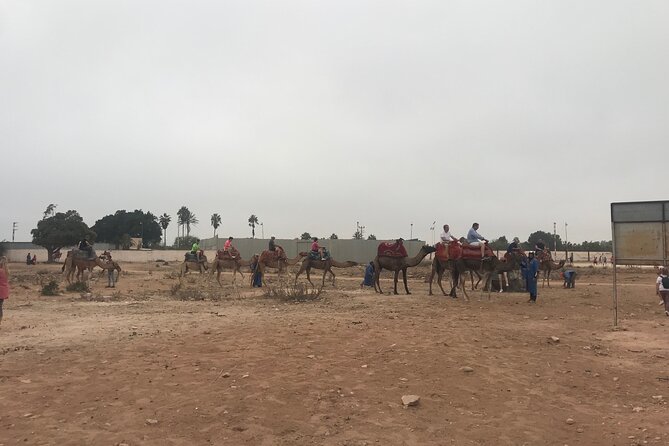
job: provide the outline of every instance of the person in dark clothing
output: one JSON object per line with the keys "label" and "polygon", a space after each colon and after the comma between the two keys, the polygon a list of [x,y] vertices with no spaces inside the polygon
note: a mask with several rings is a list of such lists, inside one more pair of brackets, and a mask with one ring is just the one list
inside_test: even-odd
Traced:
{"label": "person in dark clothing", "polygon": [[566,269],[563,274],[564,279],[564,283],[563,287],[566,288],[575,288],[575,285],[576,271],[572,269]]}
{"label": "person in dark clothing", "polygon": [[373,287],[374,285],[374,270],[375,272],[373,261],[370,261],[368,265],[366,266],[364,278],[360,286],[362,289],[364,286]]}
{"label": "person in dark clothing", "polygon": [[79,243],[79,247],[78,245],[79,250],[81,250],[87,252],[89,260],[92,256],[92,246],[85,237],[84,239],[83,238]]}
{"label": "person in dark clothing", "polygon": [[538,256],[539,256],[544,252],[546,247],[545,244],[542,239],[539,239],[535,245],[535,255]]}
{"label": "person in dark clothing", "polygon": [[526,270],[525,270],[526,288],[530,295],[530,298],[528,302],[535,303],[537,298],[537,279],[539,268],[539,262],[531,251],[528,255],[528,265]]}
{"label": "person in dark clothing", "polygon": [[269,250],[271,251],[275,251],[276,249],[275,237],[273,236],[272,236],[269,242]]}
{"label": "person in dark clothing", "polygon": [[249,266],[251,271],[252,276],[251,280],[251,284],[253,288],[258,287],[262,287],[262,275],[258,267],[257,269],[258,257],[254,255],[252,262]]}
{"label": "person in dark clothing", "polygon": [[511,253],[520,251],[520,242],[518,238],[519,237],[514,237],[513,242],[508,245],[507,250],[507,254],[511,254]]}

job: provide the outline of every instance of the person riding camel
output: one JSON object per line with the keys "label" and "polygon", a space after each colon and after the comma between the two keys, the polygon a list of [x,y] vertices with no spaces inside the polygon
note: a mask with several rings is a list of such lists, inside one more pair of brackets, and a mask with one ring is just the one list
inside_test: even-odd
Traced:
{"label": "person riding camel", "polygon": [[91,259],[92,255],[92,246],[87,239],[88,238],[84,238],[79,242],[78,249],[86,252],[88,257],[86,258]]}
{"label": "person riding camel", "polygon": [[285,251],[281,246],[276,244],[275,237],[276,236],[271,236],[271,240],[270,238],[268,249],[272,252],[275,253],[277,260],[286,260],[287,258]]}
{"label": "person riding camel", "polygon": [[480,246],[481,250],[481,258],[485,260],[485,247],[488,240],[478,233],[479,224],[475,222],[470,229],[467,234],[467,241],[470,246]]}
{"label": "person riding camel", "polygon": [[200,259],[200,253],[199,240],[197,239],[196,238],[194,242],[192,245],[191,250],[191,254],[195,256],[196,259],[199,263]]}
{"label": "person riding camel", "polygon": [[546,254],[546,246],[543,240],[541,239],[540,239],[536,242],[535,247],[535,252],[536,258],[540,261],[544,259]]}
{"label": "person riding camel", "polygon": [[232,244],[233,237],[231,235],[225,242],[223,251],[231,258],[234,259],[236,258],[235,254],[234,254],[236,250]]}
{"label": "person riding camel", "polygon": [[516,252],[521,252],[520,241],[518,237],[514,237],[512,242],[508,245],[506,253],[509,254]]}
{"label": "person riding camel", "polygon": [[448,224],[443,225],[443,231],[440,236],[441,242],[443,244],[447,247],[452,241],[458,241],[458,239],[453,236],[450,232],[450,228]]}
{"label": "person riding camel", "polygon": [[311,247],[311,254],[314,259],[326,260],[325,253],[325,248],[319,246],[318,239],[317,237],[314,237],[313,240]]}

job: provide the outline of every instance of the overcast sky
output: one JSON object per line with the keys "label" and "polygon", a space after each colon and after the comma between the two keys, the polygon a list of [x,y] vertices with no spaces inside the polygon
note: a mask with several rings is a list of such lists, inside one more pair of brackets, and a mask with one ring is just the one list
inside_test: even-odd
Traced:
{"label": "overcast sky", "polygon": [[555,221],[562,239],[567,221],[569,241],[611,239],[609,205],[613,201],[666,199],[669,164],[669,1],[511,1],[273,1],[93,1],[0,0],[0,145],[1,163],[0,239],[11,240],[12,221],[18,221],[17,241],[26,241],[48,203],[56,203],[58,212],[76,208],[89,225],[118,209],[139,209],[173,216],[167,239],[176,236],[176,211],[184,204],[201,220],[193,234],[211,237],[210,215],[215,212],[222,214],[221,236],[250,237],[247,218],[255,213],[264,224],[265,237],[293,238],[306,231],[319,236],[352,237],[358,221],[379,238],[409,237],[413,222],[413,236],[432,242],[431,222],[450,223],[453,234],[463,236],[474,221],[480,222],[480,233],[489,238],[518,236],[523,240],[536,229],[552,232]]}

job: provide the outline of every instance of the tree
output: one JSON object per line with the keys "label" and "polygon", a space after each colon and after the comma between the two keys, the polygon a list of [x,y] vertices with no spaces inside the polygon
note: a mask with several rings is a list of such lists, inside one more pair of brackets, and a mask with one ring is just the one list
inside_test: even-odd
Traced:
{"label": "tree", "polygon": [[498,238],[493,240],[489,243],[489,246],[494,250],[506,250],[509,244],[508,240],[507,240],[506,236],[502,236]]}
{"label": "tree", "polygon": [[363,235],[361,230],[359,229],[353,234],[352,238],[354,239],[361,240],[363,239]]}
{"label": "tree", "polygon": [[57,205],[54,204],[53,203],[49,204],[44,212],[43,217],[43,219],[46,219],[48,217],[53,215],[57,206]]}
{"label": "tree", "polygon": [[178,224],[182,229],[182,236],[185,235],[190,236],[191,225],[195,225],[199,222],[197,218],[186,206],[182,206],[177,213],[178,217]]}
{"label": "tree", "polygon": [[377,240],[376,236],[374,234],[370,234],[367,239],[368,240]]}
{"label": "tree", "polygon": [[304,232],[300,237],[301,240],[309,240],[313,237],[307,232]]}
{"label": "tree", "polygon": [[171,221],[171,217],[167,214],[165,213],[159,217],[159,223],[164,232],[163,238],[164,244],[165,247],[167,238],[166,235],[166,230],[169,225]]}
{"label": "tree", "polygon": [[335,240],[333,239],[338,239],[338,238],[337,234],[333,233],[329,238]]}
{"label": "tree", "polygon": [[127,235],[131,237],[142,237],[142,246],[157,244],[161,241],[161,237],[163,233],[157,217],[150,212],[144,212],[141,210],[135,210],[131,212],[124,210],[118,210],[113,214],[107,215],[101,219],[97,220],[91,229],[97,234],[97,239],[100,241],[114,244],[117,249],[126,244],[122,240],[123,236]]}
{"label": "tree", "polygon": [[529,235],[527,242],[530,248],[533,249],[537,242],[541,239],[543,240],[547,248],[552,250],[556,247],[555,242],[557,242],[557,250],[562,250],[562,242],[559,235],[553,236],[555,235],[542,231],[537,231]]}
{"label": "tree", "polygon": [[96,235],[84,222],[76,210],[69,210],[65,213],[59,212],[38,221],[37,228],[32,229],[33,243],[46,248],[48,253],[47,262],[53,262],[53,253],[58,249],[74,245],[83,238],[87,238],[92,242]]}
{"label": "tree", "polygon": [[188,249],[190,250],[193,244],[197,241],[198,241],[197,237],[187,235],[185,236],[175,238],[174,247],[180,249]]}
{"label": "tree", "polygon": [[216,236],[216,232],[217,228],[221,225],[222,220],[220,215],[218,213],[214,213],[211,217],[211,225],[213,226],[214,230],[214,237]]}
{"label": "tree", "polygon": [[253,214],[248,218],[248,221],[249,225],[252,229],[252,238],[255,238],[255,228],[258,223],[259,222],[258,217]]}

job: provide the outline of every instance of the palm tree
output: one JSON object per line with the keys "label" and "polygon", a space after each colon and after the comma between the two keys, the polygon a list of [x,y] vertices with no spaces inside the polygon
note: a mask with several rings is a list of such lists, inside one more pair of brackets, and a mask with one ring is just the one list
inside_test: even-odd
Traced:
{"label": "palm tree", "polygon": [[221,225],[221,217],[218,213],[214,213],[211,217],[211,225],[213,226],[214,230],[214,237],[216,236],[216,232],[217,228]]}
{"label": "palm tree", "polygon": [[[177,222],[179,227],[182,228],[181,234],[183,237],[184,233],[183,228],[185,227],[186,221],[190,213],[189,209],[185,206],[182,206],[177,212],[178,219]],[[179,234],[176,235],[179,236]]]}
{"label": "palm tree", "polygon": [[195,225],[199,223],[199,222],[195,215],[195,214],[189,212],[189,214],[187,219],[185,223],[186,227],[186,235],[190,237],[190,233],[191,225]]}
{"label": "palm tree", "polygon": [[248,218],[249,225],[252,229],[252,238],[255,238],[255,227],[258,222],[259,222],[258,217],[253,214]]}
{"label": "palm tree", "polygon": [[159,217],[159,223],[162,228],[164,232],[164,246],[166,246],[166,241],[167,239],[166,234],[166,230],[169,225],[170,221],[171,223],[171,217],[167,214],[165,213]]}

